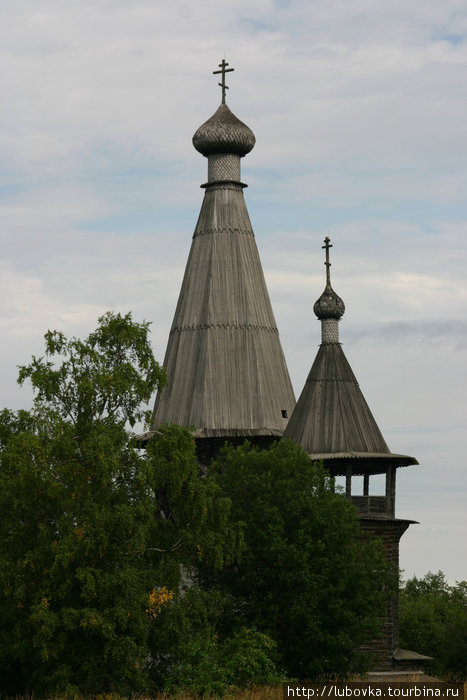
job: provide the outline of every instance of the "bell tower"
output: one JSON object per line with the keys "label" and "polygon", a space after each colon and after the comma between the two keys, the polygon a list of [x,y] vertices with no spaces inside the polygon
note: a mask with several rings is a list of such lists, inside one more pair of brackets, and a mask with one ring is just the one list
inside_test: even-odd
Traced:
{"label": "bell tower", "polygon": [[[326,275],[325,289],[314,305],[314,312],[321,323],[321,343],[301,394],[283,436],[299,445],[315,460],[321,460],[332,476],[345,478],[345,496],[352,500],[359,513],[362,530],[382,539],[387,559],[398,576],[400,537],[414,521],[395,518],[396,474],[398,468],[419,464],[413,456],[391,453],[365,399],[339,341],[339,323],[345,311],[344,303],[331,286],[330,240],[327,236],[324,240]],[[399,648],[398,631],[398,598],[396,593],[389,603],[382,628],[382,637],[369,643],[367,648],[377,659],[375,670],[389,671],[402,667],[416,669],[427,657]],[[385,475],[383,493],[373,493],[371,486],[374,475]],[[362,486],[356,490],[357,477]]]}

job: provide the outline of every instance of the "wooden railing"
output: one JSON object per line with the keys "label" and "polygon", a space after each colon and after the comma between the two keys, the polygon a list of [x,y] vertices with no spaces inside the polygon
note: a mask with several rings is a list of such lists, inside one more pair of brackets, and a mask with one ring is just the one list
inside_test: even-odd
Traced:
{"label": "wooden railing", "polygon": [[389,507],[388,500],[385,496],[370,496],[361,495],[357,496],[351,496],[352,503],[355,505],[359,513],[363,515],[370,515],[373,517],[394,517],[394,510]]}

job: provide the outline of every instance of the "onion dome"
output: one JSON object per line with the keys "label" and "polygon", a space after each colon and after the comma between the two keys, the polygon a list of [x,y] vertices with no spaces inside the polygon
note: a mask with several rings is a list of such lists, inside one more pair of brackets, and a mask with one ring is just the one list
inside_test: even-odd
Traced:
{"label": "onion dome", "polygon": [[319,320],[334,319],[340,320],[345,311],[345,306],[343,300],[336,294],[332,288],[330,280],[330,270],[331,264],[329,260],[329,250],[332,245],[328,236],[324,240],[325,245],[323,247],[326,251],[326,259],[325,263],[326,269],[326,286],[324,292],[315,303],[313,308],[315,314]]}
{"label": "onion dome", "polygon": [[329,283],[328,283],[323,293],[315,303],[313,309],[315,314],[319,320],[334,318],[339,320],[343,315],[345,311],[345,306],[343,301],[334,291]]}
{"label": "onion dome", "polygon": [[197,151],[206,157],[210,155],[223,153],[234,154],[243,157],[252,150],[255,144],[255,137],[250,128],[241,121],[233,114],[225,103],[222,103],[212,117],[199,127],[193,137],[193,144]]}

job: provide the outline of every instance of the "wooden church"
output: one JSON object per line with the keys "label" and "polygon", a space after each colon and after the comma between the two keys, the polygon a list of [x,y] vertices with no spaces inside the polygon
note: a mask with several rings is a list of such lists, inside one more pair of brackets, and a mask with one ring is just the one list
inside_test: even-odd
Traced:
{"label": "wooden church", "polygon": [[232,113],[225,102],[225,76],[227,63],[222,62],[222,102],[215,114],[196,131],[192,144],[208,159],[208,181],[201,186],[206,190],[195,230],[163,364],[167,371],[168,385],[157,395],[152,422],[152,430],[168,422],[190,427],[194,426],[199,461],[208,463],[225,441],[242,442],[247,438],[253,443],[266,447],[282,435],[296,403],[279,337],[243,192],[246,185],[241,182],[240,160],[255,147],[254,133]]}
{"label": "wooden church", "polygon": [[[417,464],[416,458],[390,452],[365,400],[339,341],[338,325],[345,309],[343,301],[333,290],[330,277],[329,238],[325,239],[326,281],[325,290],[313,307],[321,324],[321,344],[299,399],[296,403],[264,277],[252,227],[244,199],[240,170],[241,159],[251,151],[255,143],[254,133],[232,113],[225,102],[227,64],[224,59],[220,65],[222,101],[216,112],[194,133],[193,146],[208,160],[208,174],[203,202],[195,230],[164,359],[169,384],[156,395],[151,431],[169,422],[195,429],[198,461],[206,467],[226,440],[236,443],[246,440],[264,448],[282,437],[296,442],[314,459],[322,461],[332,475],[345,477],[345,495],[352,500],[359,512],[363,529],[382,538],[389,562],[398,570],[399,539],[412,522],[395,517],[396,471],[401,467]],[[398,669],[417,670],[426,657],[399,648],[397,594],[389,605],[383,627],[383,636],[368,646],[379,658],[375,670],[388,672]],[[385,474],[385,490],[381,495],[370,494],[370,476]],[[353,487],[358,475],[364,488],[358,495]]]}

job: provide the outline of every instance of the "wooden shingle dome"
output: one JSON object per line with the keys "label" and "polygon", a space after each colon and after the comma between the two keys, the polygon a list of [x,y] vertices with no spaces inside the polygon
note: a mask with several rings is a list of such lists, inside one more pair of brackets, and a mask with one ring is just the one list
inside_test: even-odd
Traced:
{"label": "wooden shingle dome", "polygon": [[255,144],[255,137],[251,129],[234,115],[226,104],[222,103],[212,117],[199,127],[193,137],[193,144],[196,150],[206,157],[212,154],[224,153],[235,154],[242,157],[251,151]]}

